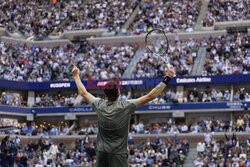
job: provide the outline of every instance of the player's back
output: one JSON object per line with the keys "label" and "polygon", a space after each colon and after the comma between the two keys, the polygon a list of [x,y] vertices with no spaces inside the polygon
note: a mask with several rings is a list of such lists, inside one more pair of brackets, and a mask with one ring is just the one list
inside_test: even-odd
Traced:
{"label": "player's back", "polygon": [[100,151],[110,153],[127,153],[127,145],[129,128],[130,118],[136,107],[136,101],[138,100],[115,101],[111,101],[105,100],[98,98],[94,98],[91,103],[93,110],[97,113],[98,119],[98,130],[97,145],[98,151]]}

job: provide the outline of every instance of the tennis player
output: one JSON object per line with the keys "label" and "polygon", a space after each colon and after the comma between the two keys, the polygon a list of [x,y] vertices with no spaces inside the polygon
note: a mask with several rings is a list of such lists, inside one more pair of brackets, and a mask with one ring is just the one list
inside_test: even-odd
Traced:
{"label": "tennis player", "polygon": [[120,93],[119,86],[116,82],[112,81],[107,82],[104,89],[104,92],[107,98],[107,100],[95,97],[87,91],[85,87],[82,83],[79,76],[80,72],[78,68],[74,67],[72,71],[73,76],[79,92],[88,102],[92,107],[92,109],[97,113],[98,121],[97,150],[98,148],[96,167],[128,167],[128,136],[131,114],[134,113],[135,109],[145,104],[159,96],[163,91],[167,85],[171,78],[175,76],[175,71],[172,67],[168,70],[167,75],[160,84],[159,84],[152,90],[146,95],[136,99],[122,101],[118,101]]}

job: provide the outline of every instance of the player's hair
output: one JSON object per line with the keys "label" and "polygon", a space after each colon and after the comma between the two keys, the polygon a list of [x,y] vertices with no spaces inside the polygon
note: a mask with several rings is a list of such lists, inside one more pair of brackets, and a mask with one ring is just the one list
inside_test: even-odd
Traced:
{"label": "player's hair", "polygon": [[113,81],[108,81],[105,85],[104,92],[107,97],[109,101],[116,101],[119,95],[119,84],[117,82]]}

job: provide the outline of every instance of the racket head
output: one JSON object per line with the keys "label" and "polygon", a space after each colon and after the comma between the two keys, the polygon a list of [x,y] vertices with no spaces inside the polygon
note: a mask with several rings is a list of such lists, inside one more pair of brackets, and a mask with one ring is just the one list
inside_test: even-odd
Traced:
{"label": "racket head", "polygon": [[167,37],[165,33],[162,29],[154,29],[150,31],[146,34],[145,41],[147,50],[152,53],[158,55],[162,55],[167,53],[169,48],[169,42]]}

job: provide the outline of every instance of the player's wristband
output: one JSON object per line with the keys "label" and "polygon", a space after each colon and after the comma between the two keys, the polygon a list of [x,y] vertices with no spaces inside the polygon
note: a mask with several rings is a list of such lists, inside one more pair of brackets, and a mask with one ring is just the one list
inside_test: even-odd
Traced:
{"label": "player's wristband", "polygon": [[167,85],[170,81],[172,79],[168,76],[166,76],[163,80],[162,82]]}

